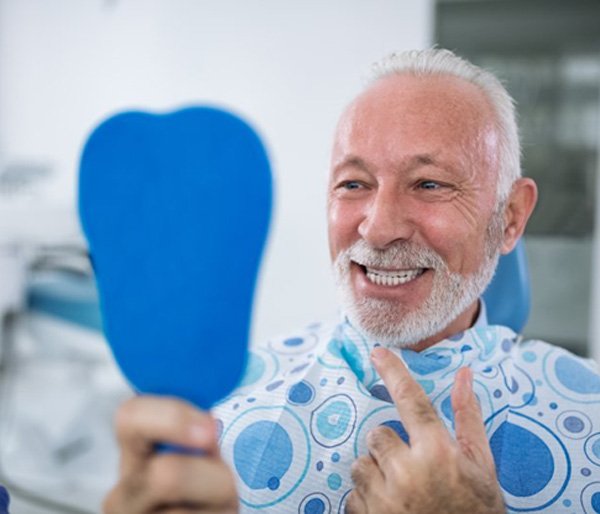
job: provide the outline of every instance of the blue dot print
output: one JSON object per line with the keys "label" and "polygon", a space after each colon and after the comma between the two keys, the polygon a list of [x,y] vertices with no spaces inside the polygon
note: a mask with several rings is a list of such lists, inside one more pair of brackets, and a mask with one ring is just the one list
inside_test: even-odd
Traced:
{"label": "blue dot print", "polygon": [[[551,480],[554,473],[554,461],[551,451],[541,438],[529,431],[517,425],[507,422],[503,422],[490,439],[490,445],[496,462],[501,464],[498,470],[498,478],[502,487],[512,495],[520,497],[531,496],[542,490]],[[532,474],[530,469],[536,469],[536,473]],[[511,444],[504,444],[505,438]],[[510,466],[502,464],[510,462]],[[528,448],[525,453],[522,448]]]}
{"label": "blue dot print", "polygon": [[598,439],[592,446],[592,452],[599,460],[600,458],[600,439]]}
{"label": "blue dot print", "polygon": [[293,385],[288,392],[288,401],[295,405],[304,405],[308,404],[313,400],[315,392],[313,387],[306,381],[302,381]]}
{"label": "blue dot print", "polygon": [[342,479],[340,475],[336,473],[332,473],[328,478],[328,485],[331,490],[337,490],[341,487],[342,481]]}
{"label": "blue dot print", "polygon": [[591,501],[591,505],[594,510],[595,511],[593,512],[600,513],[600,492],[597,492],[592,495]]}
{"label": "blue dot print", "polygon": [[566,356],[561,356],[556,360],[555,367],[556,376],[563,386],[572,391],[581,394],[596,394],[600,393],[600,377],[574,359]]}
{"label": "blue dot print", "polygon": [[306,504],[304,508],[304,514],[323,514],[326,507],[324,501],[319,498],[311,498]]}
{"label": "blue dot print", "polygon": [[568,416],[564,421],[564,426],[567,431],[574,433],[578,433],[582,432],[585,426],[583,421],[579,418],[574,416]]}
{"label": "blue dot print", "polygon": [[295,338],[290,338],[283,341],[283,344],[288,347],[296,347],[301,345],[304,341],[302,338],[297,337]]}
{"label": "blue dot print", "polygon": [[273,490],[278,489],[281,479],[289,469],[293,456],[293,448],[291,440],[287,432],[280,424],[269,421],[258,421],[245,428],[239,435],[234,444],[234,464],[240,477],[248,487],[255,490],[267,488]]}
{"label": "blue dot print", "polygon": [[316,442],[321,445],[328,448],[332,448],[341,444],[349,438],[354,430],[356,422],[356,408],[354,402],[348,395],[343,394],[339,394],[331,397],[326,400],[314,410],[311,416],[311,433]]}
{"label": "blue dot print", "polygon": [[343,435],[346,430],[351,417],[351,412],[350,407],[344,402],[338,401],[330,403],[327,407],[317,414],[317,426],[319,433],[327,439],[333,440]]}
{"label": "blue dot print", "polygon": [[327,496],[321,493],[312,493],[305,497],[297,510],[298,514],[330,514],[331,510],[331,504]]}

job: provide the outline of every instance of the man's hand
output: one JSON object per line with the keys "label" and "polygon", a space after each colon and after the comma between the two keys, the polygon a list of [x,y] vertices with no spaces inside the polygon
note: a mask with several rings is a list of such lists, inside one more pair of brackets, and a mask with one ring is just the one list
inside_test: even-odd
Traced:
{"label": "man's hand", "polygon": [[467,514],[499,514],[505,512],[503,498],[496,478],[495,465],[486,435],[479,405],[472,389],[472,371],[467,368],[460,369],[456,376],[451,398],[455,421],[456,441],[452,439],[423,390],[410,375],[401,360],[384,348],[373,350],[372,359],[394,402],[410,439],[410,446],[404,443],[393,430],[386,427],[378,427],[367,434],[367,444],[371,455],[358,458],[352,466],[352,477],[355,487],[347,502],[346,513],[353,514]]}
{"label": "man's hand", "polygon": [[[233,476],[227,465],[221,460],[217,443],[216,426],[212,417],[179,400],[140,396],[128,401],[120,409],[117,416],[117,434],[121,450],[120,480],[104,501],[105,514],[192,513],[230,514],[238,512],[238,500]],[[196,455],[168,452],[156,452],[157,443],[164,443],[202,451],[202,455]]]}

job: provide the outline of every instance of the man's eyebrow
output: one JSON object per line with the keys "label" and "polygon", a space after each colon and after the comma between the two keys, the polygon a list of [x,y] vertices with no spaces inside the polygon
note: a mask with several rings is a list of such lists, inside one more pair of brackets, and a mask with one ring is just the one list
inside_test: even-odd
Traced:
{"label": "man's eyebrow", "polygon": [[[450,164],[438,158],[438,152],[434,153],[424,153],[411,156],[400,162],[395,166],[398,170],[411,171],[423,166],[437,166],[441,168],[452,169]],[[354,155],[350,155],[334,166],[333,171],[334,173],[348,167],[366,171],[369,171],[371,168],[367,162],[359,156]]]}
{"label": "man's eyebrow", "polygon": [[426,153],[422,154],[418,154],[409,158],[406,162],[401,165],[406,169],[411,170],[417,168],[421,166],[430,166],[430,165],[442,167],[446,167],[448,165],[446,163],[438,159],[437,154],[431,153]]}
{"label": "man's eyebrow", "polygon": [[359,157],[354,155],[350,155],[334,166],[333,171],[334,173],[340,171],[341,169],[349,167],[367,171],[369,170],[369,166],[363,159]]}
{"label": "man's eyebrow", "polygon": [[447,172],[456,173],[457,168],[457,164],[440,157],[440,152],[433,153],[425,153],[412,156],[398,166],[398,169],[401,169],[405,171],[413,171],[425,166],[434,166]]}

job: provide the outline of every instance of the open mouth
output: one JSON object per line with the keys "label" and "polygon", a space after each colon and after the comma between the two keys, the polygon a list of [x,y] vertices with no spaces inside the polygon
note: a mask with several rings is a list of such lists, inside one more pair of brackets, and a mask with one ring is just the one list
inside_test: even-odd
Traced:
{"label": "open mouth", "polygon": [[391,287],[405,284],[417,278],[425,273],[429,268],[412,268],[408,269],[386,270],[368,267],[362,264],[356,263],[362,270],[369,281],[377,285],[387,286]]}

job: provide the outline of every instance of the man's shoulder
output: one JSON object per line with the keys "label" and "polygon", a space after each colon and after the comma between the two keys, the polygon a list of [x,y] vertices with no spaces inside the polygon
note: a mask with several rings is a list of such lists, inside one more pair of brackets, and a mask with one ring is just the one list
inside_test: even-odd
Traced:
{"label": "man's shoulder", "polygon": [[543,361],[552,360],[559,360],[563,362],[571,361],[594,371],[600,375],[600,369],[597,363],[593,360],[589,358],[583,357],[574,353],[568,349],[539,339],[521,339],[515,347],[515,352],[514,357],[520,361],[529,362],[534,362],[540,359]]}
{"label": "man's shoulder", "polygon": [[280,357],[291,356],[298,356],[304,354],[309,354],[319,348],[321,344],[327,344],[339,328],[339,322],[329,320],[310,323],[293,331],[278,335],[258,344],[254,344],[250,347],[250,351],[267,351],[275,354]]}
{"label": "man's shoulder", "polygon": [[549,386],[556,394],[572,401],[587,404],[600,403],[600,368],[594,360],[576,355],[567,349],[541,340],[532,339],[522,341],[515,345],[512,353],[514,363],[522,369],[535,372],[540,378],[543,384]]}
{"label": "man's shoulder", "polygon": [[334,321],[312,322],[298,329],[272,338],[260,344],[252,344],[249,349],[246,368],[242,380],[234,392],[219,404],[224,404],[236,397],[247,395],[260,390],[273,391],[279,387],[290,374],[297,376],[312,365],[334,337],[340,323]]}

